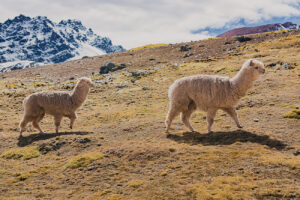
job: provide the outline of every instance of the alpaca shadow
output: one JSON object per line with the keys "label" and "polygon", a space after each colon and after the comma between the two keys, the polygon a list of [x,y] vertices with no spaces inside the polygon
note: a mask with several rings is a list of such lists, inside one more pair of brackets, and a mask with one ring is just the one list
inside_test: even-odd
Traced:
{"label": "alpaca shadow", "polygon": [[23,147],[28,145],[36,141],[42,140],[46,140],[55,137],[65,135],[86,135],[94,132],[60,132],[58,133],[46,133],[40,134],[42,133],[32,134],[28,136],[19,136],[17,145],[20,147]]}
{"label": "alpaca shadow", "polygon": [[175,141],[179,143],[186,143],[194,145],[198,144],[207,145],[228,145],[232,144],[236,142],[248,142],[257,143],[262,145],[266,145],[271,148],[276,148],[277,150],[281,150],[285,148],[286,144],[278,140],[268,138],[270,137],[266,135],[259,135],[249,132],[242,130],[235,130],[237,131],[227,132],[216,132],[204,134],[201,134],[197,132],[185,132],[182,136],[171,134],[170,134],[166,137],[168,138]]}

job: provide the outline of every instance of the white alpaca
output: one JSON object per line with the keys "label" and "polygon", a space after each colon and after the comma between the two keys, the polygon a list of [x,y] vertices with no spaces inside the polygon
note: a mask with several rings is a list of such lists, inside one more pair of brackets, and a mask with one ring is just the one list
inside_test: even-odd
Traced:
{"label": "white alpaca", "polygon": [[189,121],[190,116],[197,108],[207,112],[207,128],[208,132],[211,132],[211,127],[214,121],[214,118],[218,109],[221,109],[228,113],[234,120],[238,128],[241,128],[235,108],[241,97],[245,96],[248,89],[252,87],[253,83],[258,77],[258,75],[264,73],[265,71],[263,63],[257,60],[250,59],[245,62],[240,70],[233,78],[216,76],[217,75],[198,75],[186,77],[177,80],[169,87],[169,110],[165,121],[166,127],[166,132],[168,133],[173,119],[181,112],[181,118],[186,127],[188,127],[192,132],[194,130]]}
{"label": "white alpaca", "polygon": [[48,91],[35,93],[30,95],[24,99],[24,116],[20,123],[20,134],[21,136],[23,131],[24,133],[27,123],[32,122],[33,126],[38,129],[42,133],[44,133],[42,129],[40,128],[39,123],[42,120],[46,113],[54,116],[54,120],[56,128],[56,133],[58,133],[58,129],[61,121],[63,117],[68,117],[70,120],[70,128],[72,128],[74,122],[77,117],[75,112],[82,104],[85,100],[88,94],[90,86],[93,86],[91,79],[83,77],[84,78],[80,78],[77,84],[72,92],[58,91]]}

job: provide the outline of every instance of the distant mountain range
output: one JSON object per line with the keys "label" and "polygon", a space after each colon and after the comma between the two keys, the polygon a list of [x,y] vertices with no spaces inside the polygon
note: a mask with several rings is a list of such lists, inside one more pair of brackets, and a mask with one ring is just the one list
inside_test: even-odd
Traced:
{"label": "distant mountain range", "polygon": [[126,50],[121,46],[113,45],[111,40],[107,37],[102,37],[95,34],[89,27],[89,29],[82,25],[81,21],[77,20],[64,20],[58,23],[53,22],[46,17],[42,17],[40,16],[32,18],[22,15],[20,15],[11,20],[9,19],[3,23],[0,23],[0,72],[11,71],[11,70],[20,69],[48,64],[64,62],[70,60],[79,59],[85,56],[94,56],[104,54],[117,52]]}
{"label": "distant mountain range", "polygon": [[252,27],[248,27],[236,28],[228,31],[217,36],[218,37],[224,37],[239,36],[243,35],[259,33],[275,31],[282,30],[290,30],[297,29],[300,27],[296,24],[291,23],[293,22],[285,22],[287,23],[280,24],[278,23],[274,24],[270,24]]}

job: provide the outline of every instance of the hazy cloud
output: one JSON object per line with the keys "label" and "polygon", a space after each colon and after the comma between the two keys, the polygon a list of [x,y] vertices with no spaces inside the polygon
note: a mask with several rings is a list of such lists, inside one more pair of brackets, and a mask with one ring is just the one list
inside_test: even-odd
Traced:
{"label": "hazy cloud", "polygon": [[142,0],[83,0],[54,0],[50,1],[42,0],[2,0],[0,10],[0,21],[3,22],[8,18],[12,18],[22,13],[27,16],[34,17],[39,15],[46,16],[51,20],[58,22],[64,19],[80,19],[84,25],[91,28],[98,34],[104,36],[109,36],[115,44],[122,44],[125,48],[129,48],[150,43],[165,43],[198,40],[209,36],[209,33],[204,31],[193,35],[192,31],[207,28],[220,28],[231,22],[235,22],[243,19],[248,23],[256,23],[262,20],[268,20],[277,17],[283,17],[300,16],[300,0],[253,0],[249,1],[237,0],[166,0],[154,0],[150,1]]}

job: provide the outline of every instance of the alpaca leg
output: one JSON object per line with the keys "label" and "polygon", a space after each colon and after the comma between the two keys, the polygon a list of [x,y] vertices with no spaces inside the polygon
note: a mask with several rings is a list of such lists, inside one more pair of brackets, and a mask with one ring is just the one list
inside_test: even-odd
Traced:
{"label": "alpaca leg", "polygon": [[34,127],[40,131],[40,133],[44,133],[44,132],[39,125],[39,122],[44,118],[45,114],[45,112],[41,112],[40,116],[39,116],[34,120],[32,124],[33,124]]}
{"label": "alpaca leg", "polygon": [[44,131],[40,128],[39,123],[40,119],[39,121],[39,117],[35,120],[34,120],[32,124],[34,128],[38,129],[40,132],[40,133],[44,133]]}
{"label": "alpaca leg", "polygon": [[214,118],[216,114],[217,109],[209,109],[207,112],[207,129],[209,133],[213,131],[211,131],[211,126],[212,126],[214,122]]}
{"label": "alpaca leg", "polygon": [[56,129],[56,133],[58,133],[58,131],[62,118],[62,116],[54,116],[54,121]]}
{"label": "alpaca leg", "polygon": [[41,108],[39,116],[34,119],[32,125],[33,123],[33,127],[34,127],[40,131],[40,133],[44,133],[44,132],[39,125],[39,122],[43,119],[45,115],[45,111],[42,109]]}
{"label": "alpaca leg", "polygon": [[22,134],[26,129],[26,125],[31,121],[32,121],[31,117],[30,117],[26,115],[25,114],[19,125],[20,129],[20,136],[22,136]]}
{"label": "alpaca leg", "polygon": [[169,110],[165,121],[166,128],[165,130],[167,134],[169,130],[172,122],[174,118],[178,115],[180,111],[174,106],[171,105]]}
{"label": "alpaca leg", "polygon": [[234,120],[238,128],[242,128],[242,126],[240,124],[237,113],[236,112],[235,108],[225,108],[227,109],[222,109],[229,114]]}
{"label": "alpaca leg", "polygon": [[196,109],[196,104],[193,102],[191,102],[188,107],[188,110],[182,112],[181,115],[181,119],[185,126],[189,128],[191,132],[194,132],[194,130],[189,121],[189,119],[191,115]]}
{"label": "alpaca leg", "polygon": [[74,121],[77,119],[76,113],[73,113],[73,114],[69,116],[70,120],[70,129],[72,129]]}

